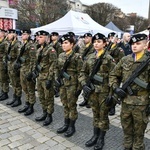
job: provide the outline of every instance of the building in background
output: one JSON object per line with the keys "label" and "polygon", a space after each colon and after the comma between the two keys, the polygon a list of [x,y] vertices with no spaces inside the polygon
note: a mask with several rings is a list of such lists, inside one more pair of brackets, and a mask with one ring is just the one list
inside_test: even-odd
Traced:
{"label": "building in background", "polygon": [[[18,13],[16,9],[9,8],[9,4],[14,2],[12,1],[14,0],[0,0],[0,28],[6,30],[11,29],[15,29],[16,27],[16,21],[18,18]],[[14,1],[15,3],[15,0]]]}

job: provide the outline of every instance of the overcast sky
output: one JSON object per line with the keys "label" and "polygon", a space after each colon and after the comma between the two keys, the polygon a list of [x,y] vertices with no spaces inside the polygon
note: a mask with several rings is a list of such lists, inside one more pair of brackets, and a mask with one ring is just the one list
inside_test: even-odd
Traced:
{"label": "overcast sky", "polygon": [[97,3],[101,2],[110,3],[119,8],[126,14],[129,13],[137,13],[137,15],[147,18],[148,18],[148,14],[149,2],[150,0],[80,0],[82,3],[90,5],[91,4]]}

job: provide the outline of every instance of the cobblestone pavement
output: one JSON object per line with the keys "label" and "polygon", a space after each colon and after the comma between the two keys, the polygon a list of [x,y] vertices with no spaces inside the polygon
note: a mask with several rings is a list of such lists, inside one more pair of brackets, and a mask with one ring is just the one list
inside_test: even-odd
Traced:
{"label": "cobblestone pavement", "polygon": [[[59,98],[55,98],[55,110],[53,116],[53,123],[46,127],[42,127],[42,122],[36,122],[34,118],[40,114],[42,110],[37,97],[37,102],[34,106],[35,110],[34,114],[30,115],[29,117],[25,117],[24,115],[17,112],[21,106],[16,108],[12,108],[9,106],[5,106],[6,102],[10,100],[12,96],[12,92],[10,88],[9,99],[4,101],[0,102],[0,150],[38,150],[92,150],[94,147],[89,148],[85,147],[85,143],[92,135],[92,113],[91,109],[86,109],[88,108],[78,106],[78,110],[79,114],[78,119],[76,123],[76,132],[73,137],[67,138],[62,134],[57,134],[56,132],[59,127],[63,125],[63,109]],[[123,136],[121,127],[119,114],[120,112],[120,107],[121,106],[117,105],[116,110],[116,115],[110,117],[110,129],[106,135],[106,140],[104,150],[123,150],[122,144]],[[149,123],[145,135],[145,140],[146,150],[150,150],[150,125]],[[77,103],[79,103],[83,100],[81,95]],[[22,100],[22,102],[24,98],[24,94]]]}

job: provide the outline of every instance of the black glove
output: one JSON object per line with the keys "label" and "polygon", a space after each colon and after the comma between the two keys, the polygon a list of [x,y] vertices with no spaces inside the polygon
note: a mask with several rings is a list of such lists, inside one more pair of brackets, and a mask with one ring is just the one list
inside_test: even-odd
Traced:
{"label": "black glove", "polygon": [[32,75],[33,77],[32,72],[31,72],[27,74],[29,75],[26,76],[27,81],[31,81],[32,79]]}
{"label": "black glove", "polygon": [[15,62],[14,66],[14,70],[18,70],[21,66],[21,65],[22,64],[18,63]]}
{"label": "black glove", "polygon": [[107,106],[111,106],[113,103],[113,99],[111,95],[110,95],[105,99],[105,103]]}
{"label": "black glove", "polygon": [[146,108],[146,116],[149,116],[150,114],[150,103]]}
{"label": "black glove", "polygon": [[75,93],[75,97],[77,97],[78,99],[78,97],[81,93],[82,90],[77,90]]}
{"label": "black glove", "polygon": [[49,90],[51,88],[52,82],[51,80],[47,80],[45,83],[46,89]]}
{"label": "black glove", "polygon": [[127,95],[125,91],[120,88],[117,88],[113,91],[121,98],[125,98]]}
{"label": "black glove", "polygon": [[84,85],[83,88],[84,95],[85,94],[91,93],[92,89],[91,91],[91,88],[86,85]]}

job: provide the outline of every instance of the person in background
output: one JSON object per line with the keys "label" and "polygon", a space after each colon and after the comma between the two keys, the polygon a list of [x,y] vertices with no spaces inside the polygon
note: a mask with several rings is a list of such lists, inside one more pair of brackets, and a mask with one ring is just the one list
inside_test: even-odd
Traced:
{"label": "person in background", "polygon": [[130,34],[130,33],[125,32],[123,35],[123,39],[122,40],[119,44],[119,48],[120,46],[124,51],[125,56],[126,56],[132,53],[131,47],[129,43],[131,35]]}

